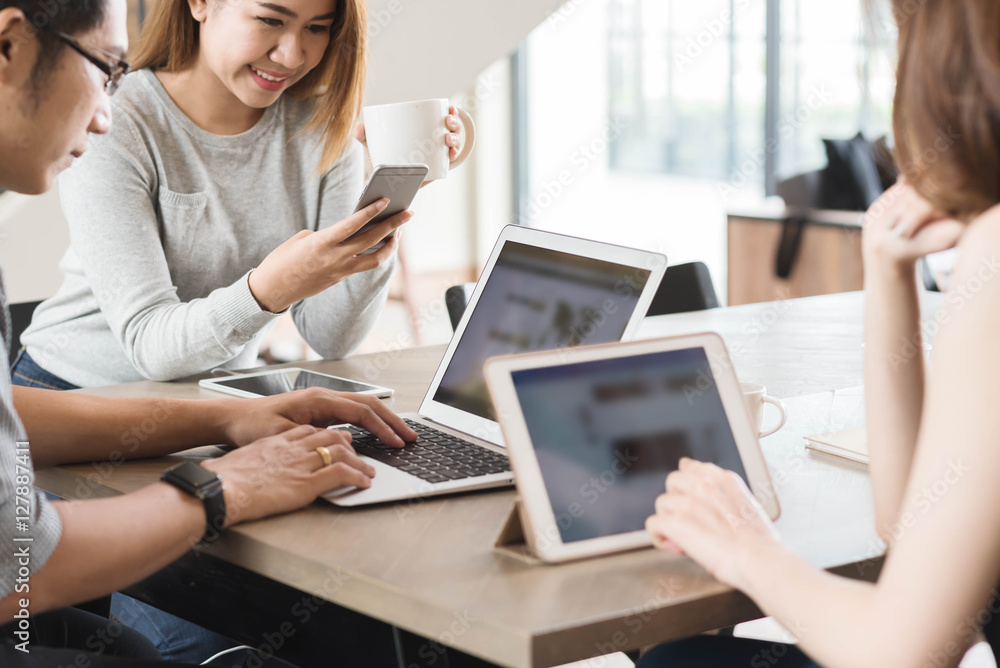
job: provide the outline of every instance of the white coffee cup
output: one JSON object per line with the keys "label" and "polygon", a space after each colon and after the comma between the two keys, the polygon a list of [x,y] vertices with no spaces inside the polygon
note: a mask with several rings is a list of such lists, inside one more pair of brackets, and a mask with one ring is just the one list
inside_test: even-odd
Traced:
{"label": "white coffee cup", "polygon": [[[445,178],[450,168],[449,149],[443,139],[449,132],[444,123],[450,104],[446,98],[425,100],[372,106],[363,108],[363,119],[369,152],[373,165],[398,165],[423,163],[429,167],[427,181]],[[471,117],[462,109],[457,110],[462,127],[459,133],[462,143],[462,149],[453,166],[461,164],[472,151],[475,141],[475,127]]]}
{"label": "white coffee cup", "polygon": [[[740,385],[744,400],[753,422],[754,428],[758,433],[758,437],[762,438],[771,435],[783,427],[787,420],[787,410],[783,402],[766,394],[766,388],[762,385],[755,383],[745,383],[741,382]],[[780,414],[780,419],[776,426],[766,431],[762,429],[763,416],[765,404],[770,404],[776,407]]]}

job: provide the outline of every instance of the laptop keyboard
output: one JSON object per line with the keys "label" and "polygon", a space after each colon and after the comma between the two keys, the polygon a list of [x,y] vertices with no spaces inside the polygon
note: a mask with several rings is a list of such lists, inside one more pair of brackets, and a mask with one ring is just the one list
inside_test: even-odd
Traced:
{"label": "laptop keyboard", "polygon": [[417,442],[407,444],[401,449],[384,444],[368,431],[352,426],[345,427],[353,436],[352,444],[358,453],[409,473],[431,483],[437,483],[511,471],[509,461],[506,456],[411,420],[405,419],[406,423],[418,433]]}

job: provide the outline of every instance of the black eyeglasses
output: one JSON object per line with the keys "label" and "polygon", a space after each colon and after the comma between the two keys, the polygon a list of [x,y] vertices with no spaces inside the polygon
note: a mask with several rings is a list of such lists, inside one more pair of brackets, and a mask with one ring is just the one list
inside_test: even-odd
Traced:
{"label": "black eyeglasses", "polygon": [[105,87],[105,92],[110,96],[114,94],[118,87],[122,78],[130,71],[131,65],[124,60],[104,50],[94,47],[85,47],[74,38],[47,25],[43,28],[48,31],[73,49],[101,70],[108,78]]}

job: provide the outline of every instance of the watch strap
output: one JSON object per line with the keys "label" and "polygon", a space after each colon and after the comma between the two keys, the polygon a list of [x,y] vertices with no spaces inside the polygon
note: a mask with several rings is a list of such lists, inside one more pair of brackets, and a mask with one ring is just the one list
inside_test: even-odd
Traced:
{"label": "watch strap", "polygon": [[226,509],[222,479],[215,473],[203,468],[192,462],[184,462],[165,471],[161,476],[161,480],[170,484],[188,495],[200,500],[203,504],[206,514],[206,527],[200,542],[209,543],[217,539],[225,527]]}
{"label": "watch strap", "polygon": [[220,485],[215,489],[209,493],[201,497],[206,513],[206,528],[201,540],[202,543],[210,543],[218,539],[225,527],[226,515],[226,507],[223,490],[220,477]]}

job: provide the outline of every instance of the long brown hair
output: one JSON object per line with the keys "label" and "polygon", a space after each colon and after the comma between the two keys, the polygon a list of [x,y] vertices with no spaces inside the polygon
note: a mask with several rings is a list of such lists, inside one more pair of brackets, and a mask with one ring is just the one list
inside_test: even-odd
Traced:
{"label": "long brown hair", "polygon": [[968,220],[1000,202],[1000,3],[995,0],[893,0],[893,11],[899,28],[897,82],[894,105],[893,122],[898,164],[908,182],[937,209],[961,220]]}
{"label": "long brown hair", "polygon": [[[360,115],[367,68],[367,16],[365,0],[337,0],[329,44],[320,63],[286,92],[295,99],[315,98],[315,109],[304,130],[322,135],[323,145],[319,168],[321,172],[328,170],[347,146],[355,120]],[[197,53],[199,37],[198,24],[191,14],[187,0],[158,0],[146,19],[133,64],[134,69],[147,68],[169,72],[182,71]]]}

